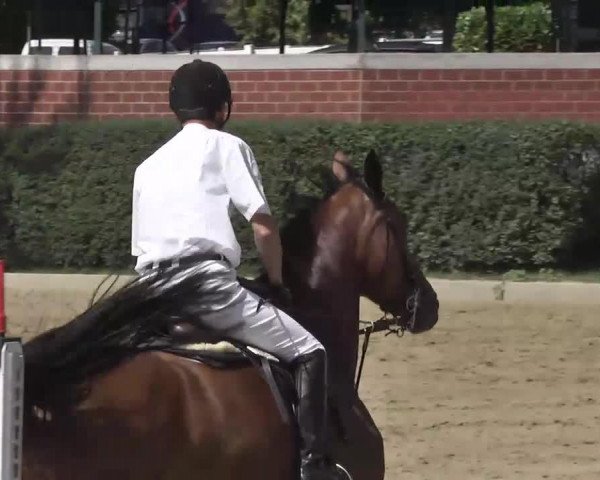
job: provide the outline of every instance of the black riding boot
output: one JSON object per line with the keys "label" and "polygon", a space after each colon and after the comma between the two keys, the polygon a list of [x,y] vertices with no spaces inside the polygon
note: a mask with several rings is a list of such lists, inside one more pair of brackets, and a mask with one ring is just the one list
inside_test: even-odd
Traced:
{"label": "black riding boot", "polygon": [[322,350],[317,350],[298,359],[295,364],[295,370],[296,386],[298,394],[298,406],[297,413],[301,442],[301,480],[336,480],[340,478],[335,467],[328,459],[326,450],[327,410],[326,353]]}

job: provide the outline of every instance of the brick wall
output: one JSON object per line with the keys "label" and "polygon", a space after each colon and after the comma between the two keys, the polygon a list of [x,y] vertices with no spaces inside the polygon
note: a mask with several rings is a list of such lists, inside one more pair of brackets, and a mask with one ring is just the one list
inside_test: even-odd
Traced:
{"label": "brick wall", "polygon": [[[301,58],[211,58],[228,71],[234,91],[234,111],[237,118],[261,118],[315,117],[352,121],[390,121],[444,119],[529,119],[552,118],[600,121],[600,57],[589,58],[561,56],[563,66],[551,61],[546,54],[528,57],[537,59],[537,63],[522,57],[494,57],[502,60],[488,65],[490,56],[482,55],[456,57],[456,64],[451,64],[452,55],[438,56],[314,56],[306,55]],[[12,57],[11,62],[0,58],[0,123],[8,125],[47,123],[75,119],[170,116],[167,99],[168,83],[173,70],[190,59],[186,56],[162,56],[147,58],[133,57],[95,58],[88,59],[59,57],[33,61],[31,57]]]}

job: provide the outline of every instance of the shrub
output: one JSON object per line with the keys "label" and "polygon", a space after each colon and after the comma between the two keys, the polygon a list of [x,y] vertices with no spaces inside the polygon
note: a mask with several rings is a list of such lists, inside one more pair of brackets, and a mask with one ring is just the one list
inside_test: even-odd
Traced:
{"label": "shrub", "polygon": [[[315,122],[273,123],[244,122],[232,125],[231,129],[254,148],[272,209],[283,223],[297,208],[300,194],[320,194],[320,168],[329,164],[335,147],[344,148],[359,165],[369,149],[375,147],[381,155],[387,192],[408,215],[410,245],[426,267],[444,270],[494,270],[572,265],[599,258],[600,220],[597,207],[600,189],[600,126],[563,122],[521,123],[489,122],[394,124],[347,124]],[[49,127],[26,127],[2,132],[3,146],[0,150],[0,255],[7,254],[12,268],[130,268],[130,241],[131,185],[135,166],[178,130],[174,123],[163,120],[66,124]],[[236,216],[240,240],[250,262],[256,259],[249,227]]]}
{"label": "shrub", "polygon": [[[546,3],[538,2],[527,5],[499,7],[495,9],[495,52],[536,52],[552,50],[553,34],[551,9]],[[459,14],[457,21],[454,42],[454,49],[458,52],[486,52],[487,27],[485,10],[482,6]]]}

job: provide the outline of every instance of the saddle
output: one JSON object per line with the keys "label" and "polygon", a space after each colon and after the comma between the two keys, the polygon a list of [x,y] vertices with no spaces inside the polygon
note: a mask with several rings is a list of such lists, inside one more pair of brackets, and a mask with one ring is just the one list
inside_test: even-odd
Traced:
{"label": "saddle", "polygon": [[[225,338],[220,333],[203,327],[201,323],[195,320],[178,320],[168,325],[167,338],[167,343],[162,345],[161,350],[205,364],[215,368],[241,368],[253,365],[258,369],[269,386],[272,392],[282,419],[287,423],[291,423],[292,410],[297,401],[296,390],[292,373],[276,358],[268,353],[247,345],[241,344]],[[262,298],[269,298],[269,288],[263,281],[239,278],[240,285],[253,292]]]}

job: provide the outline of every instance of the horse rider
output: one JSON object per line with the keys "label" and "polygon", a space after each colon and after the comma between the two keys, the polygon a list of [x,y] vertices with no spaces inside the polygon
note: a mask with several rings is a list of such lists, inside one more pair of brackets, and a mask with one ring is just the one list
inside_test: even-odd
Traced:
{"label": "horse rider", "polygon": [[132,255],[137,257],[136,271],[141,274],[177,264],[186,274],[209,273],[212,287],[218,291],[220,300],[203,311],[198,320],[203,326],[227,332],[227,337],[270,353],[293,368],[299,400],[297,412],[301,442],[301,480],[326,480],[338,478],[335,465],[329,461],[326,449],[327,357],[324,347],[307,331],[292,318],[242,287],[237,281],[236,268],[240,265],[241,249],[233,230],[229,214],[230,203],[251,223],[256,246],[274,294],[282,298],[290,298],[282,280],[282,247],[277,224],[271,213],[264,192],[258,167],[251,149],[242,139],[222,131],[231,114],[232,98],[230,83],[221,68],[210,62],[195,60],[178,68],[171,78],[169,93],[170,107],[183,127],[179,132],[136,168],[134,176],[132,210]]}

